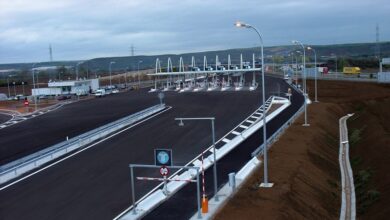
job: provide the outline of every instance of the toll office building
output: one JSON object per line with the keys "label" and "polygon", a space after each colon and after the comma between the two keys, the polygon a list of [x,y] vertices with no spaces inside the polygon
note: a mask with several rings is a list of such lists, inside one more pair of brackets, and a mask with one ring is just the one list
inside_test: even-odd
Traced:
{"label": "toll office building", "polygon": [[47,96],[68,95],[85,95],[91,92],[95,92],[99,87],[99,79],[88,79],[88,80],[66,81],[53,81],[48,83],[48,88],[40,88],[32,89],[32,95],[35,96]]}

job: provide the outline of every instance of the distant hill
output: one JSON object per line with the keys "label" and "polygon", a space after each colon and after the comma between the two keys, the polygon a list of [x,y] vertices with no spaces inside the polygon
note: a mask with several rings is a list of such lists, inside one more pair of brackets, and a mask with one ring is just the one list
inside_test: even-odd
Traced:
{"label": "distant hill", "polygon": [[[65,61],[45,62],[37,63],[34,67],[49,66],[66,66],[64,67],[75,66],[79,62],[83,62],[80,66],[80,71],[84,71],[87,69],[92,72],[104,72],[108,71],[109,63],[113,61],[116,63],[112,65],[112,71],[138,70],[138,61],[143,61],[139,65],[140,69],[154,68],[155,66],[156,59],[159,58],[163,68],[167,65],[168,56],[170,57],[174,66],[178,65],[179,59],[181,56],[184,60],[185,65],[190,65],[192,56],[196,58],[197,65],[202,66],[203,64],[203,56],[207,56],[208,64],[215,65],[215,56],[218,55],[219,59],[222,63],[227,63],[228,54],[231,55],[232,62],[238,64],[241,52],[243,55],[243,59],[247,61],[252,61],[252,55],[254,52],[259,59],[260,47],[255,48],[243,48],[214,51],[197,52],[181,54],[169,54],[146,56],[105,57],[83,61],[79,60],[71,61]],[[371,59],[375,58],[375,53],[376,43],[358,43],[356,44],[317,45],[310,45],[316,50],[319,61],[325,61],[333,54],[337,55],[338,59],[342,58],[355,59]],[[285,57],[292,51],[302,50],[301,46],[289,45],[279,46],[265,47],[264,52],[266,58],[266,62],[272,62],[272,57]],[[23,70],[25,71],[31,69],[33,63],[19,63],[15,64],[0,64],[0,70],[12,69]],[[382,42],[380,45],[381,57],[390,57],[390,42]],[[314,57],[311,53],[307,52],[308,56]],[[285,58],[285,63],[290,59]]]}

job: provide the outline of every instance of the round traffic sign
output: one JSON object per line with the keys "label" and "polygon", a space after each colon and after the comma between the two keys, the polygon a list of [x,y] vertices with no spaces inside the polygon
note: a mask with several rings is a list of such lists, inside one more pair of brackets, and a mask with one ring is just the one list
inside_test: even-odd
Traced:
{"label": "round traffic sign", "polygon": [[29,103],[26,99],[24,102],[25,107],[26,106],[30,105],[29,104]]}
{"label": "round traffic sign", "polygon": [[163,176],[167,176],[169,174],[169,170],[166,166],[162,166],[159,171],[161,172],[159,173]]}
{"label": "round traffic sign", "polygon": [[161,164],[166,164],[169,160],[170,157],[168,153],[164,151],[160,151],[159,153],[158,151],[157,158],[158,162]]}

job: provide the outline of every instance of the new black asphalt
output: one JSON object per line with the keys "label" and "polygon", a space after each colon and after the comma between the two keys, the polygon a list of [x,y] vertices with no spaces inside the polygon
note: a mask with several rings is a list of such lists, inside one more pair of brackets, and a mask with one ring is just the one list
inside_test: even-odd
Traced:
{"label": "new black asphalt", "polygon": [[[168,200],[163,203],[146,216],[144,220],[151,219],[189,219],[196,213],[197,209],[196,184],[187,184],[185,187],[175,194]],[[263,129],[261,128],[219,161],[217,162],[218,178],[218,187],[221,188],[224,184],[228,182],[228,173],[237,172],[252,158],[251,153],[263,143]],[[298,94],[295,90],[293,90],[292,100],[292,104],[284,111],[267,123],[267,137],[270,137],[275,132],[296,112],[297,112],[302,105],[304,100],[302,95]],[[213,172],[212,167],[211,167],[205,171],[205,185],[207,198],[214,197]],[[272,172],[269,175],[269,182],[272,182]],[[286,88],[284,84],[282,89]]]}
{"label": "new black asphalt", "polygon": [[0,113],[0,124],[1,124],[11,119],[12,117],[9,115]]}
{"label": "new black asphalt", "polygon": [[[189,122],[183,127],[178,126],[174,119],[176,117],[203,117],[212,116],[216,117],[216,138],[220,138],[243,120],[259,106],[261,93],[257,92],[227,92],[177,93],[166,93],[166,103],[174,108],[95,146],[10,187],[0,191],[0,219],[112,219],[131,204],[130,181],[128,163],[153,164],[153,149],[158,148],[172,148],[174,156],[174,165],[183,165],[195,157],[206,147],[210,145],[210,123],[206,121]],[[267,96],[280,88],[282,92],[286,92],[285,84],[278,79],[270,78],[267,81]],[[155,186],[157,182],[146,182],[136,181],[136,197],[139,198]],[[117,108],[111,107],[109,99],[102,99],[103,105],[107,111],[103,116],[107,117],[115,112]],[[141,169],[136,171],[136,176],[158,176],[158,170],[145,170]],[[140,94],[154,102],[156,94]],[[246,159],[248,153],[235,152],[239,158]],[[127,95],[123,94],[122,100],[131,99],[131,92]],[[93,117],[89,120],[96,119],[92,111],[85,117]],[[221,184],[226,175],[220,171]],[[224,170],[223,161],[219,169]],[[253,142],[255,148],[258,144]],[[190,204],[189,209],[194,210]],[[195,205],[197,200],[193,200]]]}
{"label": "new black asphalt", "polygon": [[156,94],[147,93],[146,90],[131,91],[112,95],[101,98],[95,98],[66,105],[54,111],[19,123],[0,130],[0,165],[1,165],[30,154],[65,140],[67,135],[70,138],[78,135],[113,121],[139,111],[146,108],[159,103],[159,100]]}

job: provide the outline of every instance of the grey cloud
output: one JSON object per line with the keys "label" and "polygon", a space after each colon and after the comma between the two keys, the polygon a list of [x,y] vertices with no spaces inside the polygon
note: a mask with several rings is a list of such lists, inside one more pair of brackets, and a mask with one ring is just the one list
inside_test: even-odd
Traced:
{"label": "grey cloud", "polygon": [[53,46],[55,60],[68,60],[92,58],[98,56],[128,56],[130,44],[135,44],[137,53],[146,54],[175,53],[229,48],[258,46],[256,35],[248,30],[240,30],[232,26],[235,21],[240,20],[250,23],[261,30],[266,45],[289,44],[293,38],[309,44],[323,44],[357,42],[372,42],[375,38],[375,24],[379,23],[381,30],[381,40],[390,40],[390,31],[385,25],[390,22],[389,5],[385,0],[367,1],[357,0],[329,1],[311,0],[283,0],[275,1],[253,0],[216,0],[212,1],[190,0],[163,0],[159,1],[147,0],[113,0],[109,1],[77,0],[58,1],[42,0],[31,1],[23,0],[2,0],[3,11],[0,15],[0,63],[14,62],[43,61],[48,59],[48,46],[50,42]]}

